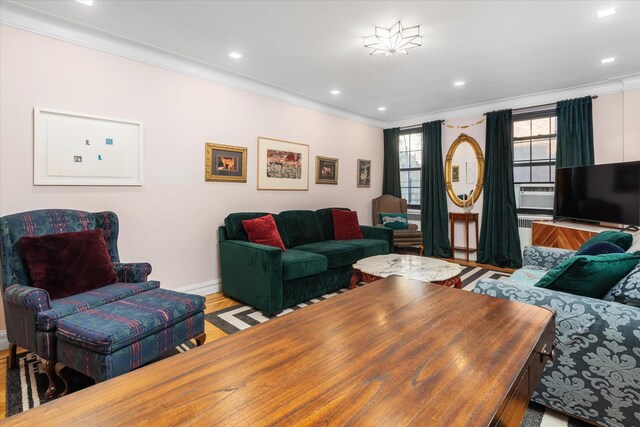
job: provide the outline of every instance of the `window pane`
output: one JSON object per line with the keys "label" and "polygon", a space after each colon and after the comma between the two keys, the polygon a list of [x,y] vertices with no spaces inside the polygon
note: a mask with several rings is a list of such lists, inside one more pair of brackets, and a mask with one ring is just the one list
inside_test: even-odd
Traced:
{"label": "window pane", "polygon": [[554,138],[550,140],[551,148],[551,159],[555,159],[556,157],[556,139]]}
{"label": "window pane", "polygon": [[527,166],[521,167],[514,167],[514,182],[530,182],[530,168],[527,164]]}
{"label": "window pane", "polygon": [[545,118],[531,120],[532,136],[539,135],[548,135],[550,132],[550,118],[547,117]]}
{"label": "window pane", "polygon": [[411,200],[408,204],[415,205],[420,205],[420,189],[418,188],[411,188],[410,192],[410,196]]}
{"label": "window pane", "polygon": [[526,137],[531,135],[530,132],[530,120],[525,120],[527,121],[515,121],[514,124],[514,132],[513,136],[517,138],[518,137]]}
{"label": "window pane", "polygon": [[524,141],[522,142],[518,142],[514,144],[514,161],[530,160],[530,141]]}
{"label": "window pane", "polygon": [[411,188],[412,187],[420,187],[420,181],[421,171],[410,171],[410,175],[409,179]]}
{"label": "window pane", "polygon": [[409,188],[405,187],[401,187],[401,194],[404,199],[408,200],[409,196]]}
{"label": "window pane", "polygon": [[551,165],[551,182],[554,182],[555,184],[555,179],[556,171],[555,164]]}
{"label": "window pane", "polygon": [[422,152],[420,151],[411,151],[410,154],[410,167],[414,168],[415,167],[421,167],[421,160]]}
{"label": "window pane", "polygon": [[400,152],[399,155],[400,168],[402,169],[410,167],[409,166],[409,152]]}
{"label": "window pane", "polygon": [[532,177],[531,182],[550,182],[550,170],[549,166],[545,165],[546,166],[532,166]]}
{"label": "window pane", "polygon": [[410,150],[409,145],[409,139],[408,135],[401,135],[399,139],[399,151],[401,152]]}
{"label": "window pane", "polygon": [[534,160],[545,159],[549,159],[549,139],[542,139],[540,140],[532,140],[532,159]]}
{"label": "window pane", "polygon": [[400,171],[400,179],[401,187],[405,187],[409,186],[409,171]]}
{"label": "window pane", "polygon": [[557,132],[557,118],[558,117],[554,116],[550,118],[550,133],[552,134],[556,134]]}
{"label": "window pane", "polygon": [[410,146],[410,150],[414,151],[417,150],[421,151],[422,149],[422,135],[421,133],[417,133],[415,134],[410,134],[411,139]]}

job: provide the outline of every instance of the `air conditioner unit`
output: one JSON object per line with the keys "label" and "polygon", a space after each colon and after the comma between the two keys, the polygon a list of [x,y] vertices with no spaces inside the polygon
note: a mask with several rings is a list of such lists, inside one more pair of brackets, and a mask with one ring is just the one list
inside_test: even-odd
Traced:
{"label": "air conditioner unit", "polygon": [[516,204],[518,209],[536,209],[553,210],[554,204],[554,184],[520,184],[516,190]]}

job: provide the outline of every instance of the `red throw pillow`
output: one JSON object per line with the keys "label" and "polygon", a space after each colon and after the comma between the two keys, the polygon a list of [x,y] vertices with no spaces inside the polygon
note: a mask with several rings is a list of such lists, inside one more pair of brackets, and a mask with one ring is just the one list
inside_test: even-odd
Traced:
{"label": "red throw pillow", "polygon": [[340,240],[363,239],[363,237],[358,220],[357,211],[349,211],[337,209],[333,209],[332,212],[334,222],[335,240]]}
{"label": "red throw pillow", "polygon": [[286,250],[278,231],[273,215],[269,214],[261,217],[249,220],[242,220],[242,224],[248,236],[250,242],[276,247],[285,252]]}
{"label": "red throw pillow", "polygon": [[22,255],[23,261],[29,273],[32,282],[32,286],[46,290],[52,299],[62,298],[98,288],[118,281],[101,229],[53,234],[34,237],[24,236],[18,240],[18,245]]}

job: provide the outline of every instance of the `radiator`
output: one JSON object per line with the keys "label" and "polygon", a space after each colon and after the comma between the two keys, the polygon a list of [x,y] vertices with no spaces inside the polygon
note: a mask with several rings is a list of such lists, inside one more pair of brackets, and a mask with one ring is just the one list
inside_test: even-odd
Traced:
{"label": "radiator", "polygon": [[552,220],[554,218],[552,216],[542,215],[518,215],[518,228],[519,236],[520,240],[521,250],[523,250],[525,246],[530,246],[532,243],[532,221],[548,220]]}

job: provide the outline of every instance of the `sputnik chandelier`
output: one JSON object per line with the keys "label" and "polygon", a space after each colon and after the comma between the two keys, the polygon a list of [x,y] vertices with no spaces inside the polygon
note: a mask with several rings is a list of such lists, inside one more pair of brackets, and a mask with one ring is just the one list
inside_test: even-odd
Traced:
{"label": "sputnik chandelier", "polygon": [[383,54],[388,58],[395,53],[407,55],[409,49],[421,46],[422,42],[422,38],[420,35],[420,25],[407,28],[403,28],[399,20],[397,23],[390,28],[375,27],[375,35],[364,37],[364,47],[370,49],[370,55]]}

